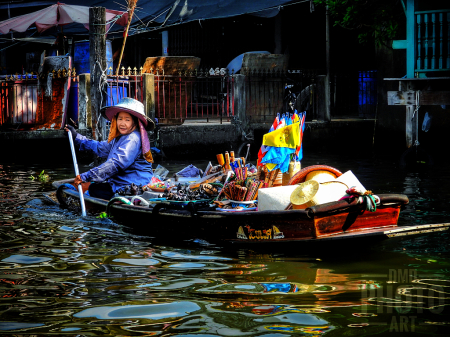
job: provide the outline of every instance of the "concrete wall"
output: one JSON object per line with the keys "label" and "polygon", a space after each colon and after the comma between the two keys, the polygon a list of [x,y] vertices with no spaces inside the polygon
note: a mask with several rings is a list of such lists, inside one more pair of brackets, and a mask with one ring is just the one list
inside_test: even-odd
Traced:
{"label": "concrete wall", "polygon": [[168,158],[195,157],[206,155],[215,157],[215,154],[237,149],[240,134],[234,126],[229,123],[225,124],[214,124],[210,125],[205,123],[198,123],[194,125],[167,126],[160,128],[160,134],[161,147]]}

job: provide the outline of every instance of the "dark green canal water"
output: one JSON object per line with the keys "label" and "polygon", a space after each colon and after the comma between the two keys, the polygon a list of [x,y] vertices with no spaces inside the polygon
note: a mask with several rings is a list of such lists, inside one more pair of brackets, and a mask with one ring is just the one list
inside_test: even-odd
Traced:
{"label": "dark green canal water", "polygon": [[[139,236],[111,220],[89,216],[85,218],[50,204],[41,194],[52,190],[51,181],[73,177],[72,164],[23,164],[2,163],[0,158],[0,334],[14,336],[34,335],[81,336],[367,336],[450,336],[450,253],[448,233],[436,233],[424,237],[379,245],[365,251],[325,251],[321,253],[270,251],[230,250],[199,241],[163,243],[157,239]],[[450,167],[449,163],[421,164],[415,167],[401,168],[395,158],[327,153],[306,154],[302,167],[317,164],[331,165],[342,171],[352,170],[366,188],[376,193],[403,193],[411,199],[401,214],[400,225],[450,222]],[[204,170],[206,161],[160,163],[173,173],[191,163]],[[35,179],[43,170],[50,176],[48,183]],[[88,166],[81,166],[79,171],[84,172]]]}

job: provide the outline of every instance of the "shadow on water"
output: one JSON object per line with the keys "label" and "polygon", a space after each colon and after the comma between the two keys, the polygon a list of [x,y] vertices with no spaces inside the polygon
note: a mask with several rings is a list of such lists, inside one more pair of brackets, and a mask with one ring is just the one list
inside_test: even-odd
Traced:
{"label": "shadow on water", "polygon": [[[391,336],[448,335],[450,331],[449,312],[450,296],[449,233],[437,233],[419,238],[400,241],[388,241],[370,246],[325,246],[319,250],[307,250],[294,246],[290,250],[269,248],[225,247],[210,244],[199,239],[181,242],[140,236],[114,221],[90,216],[85,218],[51,204],[41,197],[43,192],[52,190],[51,181],[71,177],[73,173],[70,163],[65,166],[47,163],[38,165],[0,164],[0,335],[22,335],[135,336],[139,335],[220,336],[288,336],[292,335],[315,336]],[[410,202],[401,213],[400,225],[450,222],[448,212],[450,176],[448,165],[441,164],[419,170],[399,167],[398,158],[363,156],[317,153],[305,155],[303,166],[322,164],[333,166],[342,171],[352,170],[365,187],[377,193],[402,193],[408,195]],[[190,163],[180,161],[162,164],[174,173]],[[43,170],[49,175],[49,182],[36,179]],[[195,165],[202,168],[207,164],[199,160]],[[82,173],[87,167],[79,167]]]}

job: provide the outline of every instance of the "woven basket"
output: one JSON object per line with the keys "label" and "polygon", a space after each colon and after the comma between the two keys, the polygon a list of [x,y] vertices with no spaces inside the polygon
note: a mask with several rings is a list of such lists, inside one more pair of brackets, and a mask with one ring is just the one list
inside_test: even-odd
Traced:
{"label": "woven basket", "polygon": [[330,166],[324,165],[312,165],[314,166],[309,166],[304,168],[298,172],[290,179],[289,184],[290,185],[294,185],[305,182],[306,181],[306,177],[310,172],[319,170],[323,171],[327,171],[332,173],[336,175],[336,177],[342,176],[342,172]]}
{"label": "woven basket", "polygon": [[305,181],[312,180],[314,180],[320,183],[326,182],[331,180],[335,180],[336,178],[336,174],[326,170],[314,170],[307,174],[305,178]]}

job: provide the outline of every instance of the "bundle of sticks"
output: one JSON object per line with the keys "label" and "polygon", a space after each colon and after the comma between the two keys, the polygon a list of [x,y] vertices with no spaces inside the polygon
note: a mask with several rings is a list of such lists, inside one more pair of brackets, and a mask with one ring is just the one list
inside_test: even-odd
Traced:
{"label": "bundle of sticks", "polygon": [[229,183],[223,188],[223,192],[228,199],[238,201],[249,201],[256,200],[258,195],[258,189],[263,186],[263,182],[252,179],[247,179],[244,181],[237,180]]}
{"label": "bundle of sticks", "polygon": [[239,158],[235,158],[235,156],[234,151],[230,151],[230,153],[226,150],[225,155],[221,154],[217,154],[216,156],[218,163],[222,166],[224,171],[226,171],[233,170],[236,174],[235,167],[237,166],[241,169],[245,168],[245,158],[243,157]]}
{"label": "bundle of sticks", "polygon": [[259,180],[263,180],[264,182],[264,187],[272,187],[281,169],[277,169],[270,171],[264,166],[258,166],[257,170],[256,179]]}

